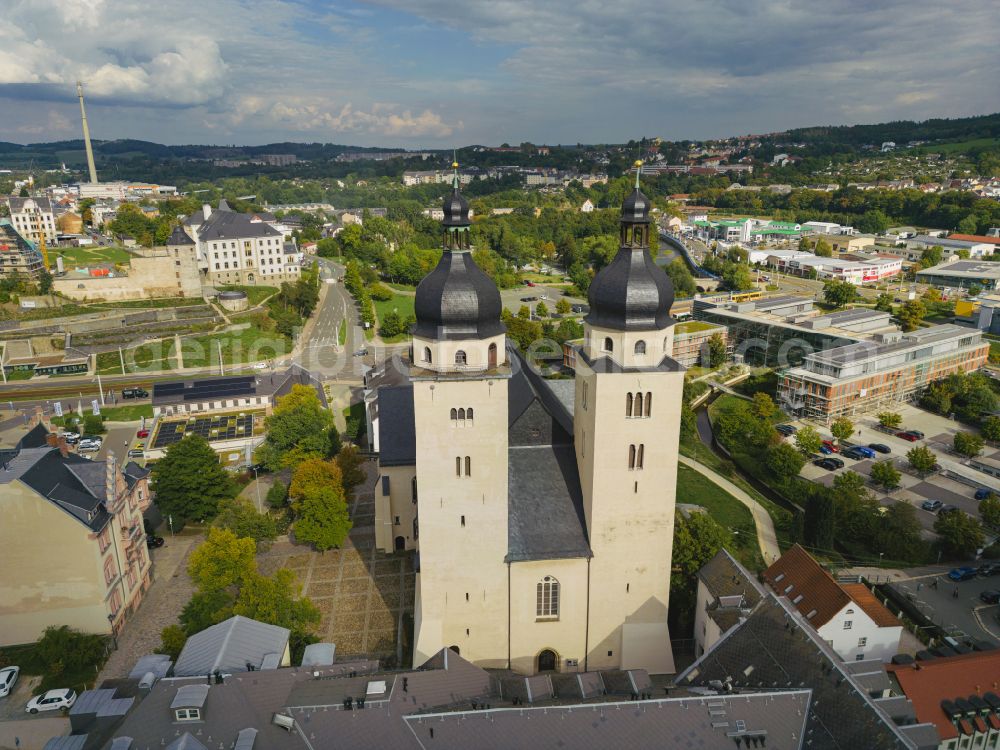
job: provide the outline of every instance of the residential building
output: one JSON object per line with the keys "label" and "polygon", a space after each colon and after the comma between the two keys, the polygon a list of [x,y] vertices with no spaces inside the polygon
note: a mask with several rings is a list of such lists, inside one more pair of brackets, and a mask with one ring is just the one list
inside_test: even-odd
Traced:
{"label": "residential building", "polygon": [[[425,184],[444,184],[450,182],[453,176],[452,171],[439,169],[432,170],[403,171],[402,181],[405,186],[411,186]],[[463,170],[458,173],[460,183],[467,186],[474,179],[480,179],[484,176],[477,170]]]}
{"label": "residential building", "polygon": [[916,278],[918,282],[944,288],[967,289],[977,287],[985,291],[1000,291],[1000,263],[987,261],[957,260],[917,271]]}
{"label": "residential building", "polygon": [[685,368],[697,365],[708,366],[708,345],[713,336],[719,335],[725,343],[728,354],[731,355],[731,348],[728,343],[726,326],[695,320],[690,320],[676,324],[674,332],[672,357]]}
{"label": "residential building", "polygon": [[191,676],[201,677],[219,671],[227,673],[275,669],[290,666],[289,629],[237,615],[196,633],[187,639],[173,669],[173,674],[178,677]]}
{"label": "residential building", "polygon": [[981,748],[995,748],[1000,746],[1000,692],[996,680],[1000,672],[1000,650],[990,650],[900,664],[885,665],[895,694],[904,697],[912,706],[916,722],[933,724],[939,737],[938,750],[961,750]]}
{"label": "residential building", "polygon": [[748,571],[723,548],[697,572],[697,583],[694,634],[696,658],[710,649],[734,626],[745,620],[767,593],[752,574]]}
{"label": "residential building", "polygon": [[206,203],[202,210],[184,219],[183,224],[188,234],[195,242],[199,265],[209,284],[278,285],[284,281],[296,281],[300,276],[299,249],[275,226],[277,222],[271,214],[243,214],[232,211],[223,198],[215,211]]}
{"label": "residential building", "polygon": [[811,298],[785,295],[736,302],[727,296],[697,298],[693,301],[692,312],[695,319],[726,326],[728,340],[737,361],[773,367],[786,367],[801,363],[806,354],[869,339],[874,333],[896,331],[889,313],[865,308],[855,308],[828,313],[818,310]]}
{"label": "residential building", "polygon": [[226,376],[167,382],[154,381],[151,400],[155,416],[170,416],[188,414],[201,414],[245,408],[265,409],[269,414],[277,399],[289,392],[294,385],[309,385],[315,388],[322,404],[326,407],[326,399],[322,383],[301,366],[294,363],[283,372],[263,371],[256,375],[244,376]]}
{"label": "residential building", "polygon": [[983,340],[981,331],[952,324],[943,324],[907,333],[877,333],[873,340],[859,342],[806,355],[801,365],[781,372],[777,395],[783,406],[797,415],[829,422],[836,417],[868,413],[913,399],[930,383],[957,372],[973,372],[986,364],[990,344]]}
{"label": "residential building", "polygon": [[44,268],[43,258],[35,244],[26,240],[6,218],[0,220],[0,279],[8,278],[12,275],[17,275],[26,280],[36,279]]}
{"label": "residential building", "polygon": [[55,244],[58,234],[51,200],[46,197],[11,197],[7,199],[11,223],[18,234],[36,245],[44,238],[46,243]]}
{"label": "residential building", "polygon": [[0,646],[31,643],[39,638],[46,627],[67,625],[88,633],[105,634],[118,633],[138,607],[150,582],[150,564],[143,525],[143,513],[150,505],[147,470],[132,462],[122,465],[110,451],[104,460],[90,460],[67,450],[66,443],[39,423],[21,439],[15,448],[0,450],[3,469],[0,473],[5,520],[0,526],[0,547],[3,551],[4,577],[0,594]]}
{"label": "residential building", "polygon": [[956,233],[949,234],[947,239],[957,241],[972,243],[975,245],[988,244],[992,246],[992,253],[1000,253],[1000,237],[987,235],[976,235]]}
{"label": "residential building", "polygon": [[592,201],[587,198],[581,206],[580,211],[584,213],[589,213],[594,211],[595,207]]}
{"label": "residential building", "polygon": [[863,583],[840,584],[805,550],[796,543],[763,572],[762,577],[775,593],[788,599],[809,624],[845,661],[860,661],[876,659],[886,662],[898,653],[903,624],[880,603]]}
{"label": "residential building", "polygon": [[[419,549],[414,626],[414,664],[450,647],[477,665],[523,673],[624,668],[666,674],[673,670],[667,619],[683,368],[672,359],[672,284],[648,253],[651,202],[636,188],[622,205],[619,253],[591,282],[583,343],[577,347],[575,381],[545,381],[505,338],[499,290],[471,258],[469,207],[456,182],[443,207],[444,251],[440,263],[417,287],[408,384],[379,389],[379,481],[376,486],[376,544],[381,551]],[[629,522],[621,523],[622,491],[628,498]]]}

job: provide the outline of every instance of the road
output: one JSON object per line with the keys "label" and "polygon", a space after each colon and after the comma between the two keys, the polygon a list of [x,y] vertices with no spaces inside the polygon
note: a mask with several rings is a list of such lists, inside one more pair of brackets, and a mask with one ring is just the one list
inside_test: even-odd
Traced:
{"label": "road", "polygon": [[[292,359],[303,367],[314,373],[328,378],[339,377],[351,378],[360,377],[363,362],[371,365],[375,354],[371,353],[363,357],[354,357],[355,353],[367,347],[355,302],[342,283],[344,267],[325,258],[317,258],[323,283],[320,303],[313,317],[307,324]],[[338,344],[341,322],[347,319],[345,343],[342,347]]]}

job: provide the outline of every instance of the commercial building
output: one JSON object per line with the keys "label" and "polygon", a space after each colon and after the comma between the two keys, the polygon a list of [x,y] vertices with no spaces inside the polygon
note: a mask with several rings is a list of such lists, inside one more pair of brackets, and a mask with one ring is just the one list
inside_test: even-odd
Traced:
{"label": "commercial building", "polygon": [[269,214],[243,214],[232,211],[223,198],[215,211],[206,203],[203,209],[183,219],[183,225],[196,246],[199,265],[209,284],[265,285],[278,285],[284,281],[296,281],[300,276],[299,250],[276,226],[278,222]]}
{"label": "commercial building", "polygon": [[829,644],[844,661],[878,660],[886,662],[898,653],[903,624],[880,603],[863,583],[840,584],[797,543],[762,573],[763,580],[779,595],[787,598],[819,636]]}
{"label": "commercial building", "polygon": [[903,259],[899,257],[876,256],[866,257],[862,256],[842,257],[823,257],[810,253],[794,250],[775,250],[768,253],[766,261],[767,265],[782,273],[804,277],[845,281],[858,285],[878,282],[898,275],[902,269]]}
{"label": "commercial building", "polygon": [[961,250],[968,250],[970,258],[979,258],[993,254],[995,247],[995,243],[989,239],[982,241],[961,239],[954,234],[947,237],[940,237],[924,235],[919,235],[906,241],[908,245],[916,245],[920,247],[929,247],[938,246],[947,251],[957,252]]}
{"label": "commercial building", "polygon": [[726,326],[728,342],[737,361],[772,367],[786,367],[801,363],[806,354],[865,340],[877,332],[896,331],[889,313],[865,308],[856,308],[826,313],[815,308],[812,298],[788,295],[734,302],[728,295],[694,299],[692,310],[694,319]]}
{"label": "commercial building", "polygon": [[[545,381],[506,341],[499,290],[471,257],[469,206],[456,182],[443,207],[444,250],[440,264],[417,286],[408,384],[379,389],[379,474],[375,502],[376,546],[383,551],[419,550],[414,619],[414,663],[421,663],[447,647],[478,665],[522,673],[633,669],[660,674],[674,671],[667,621],[683,368],[672,359],[672,282],[649,256],[650,200],[637,189],[623,202],[618,255],[593,280],[573,381]],[[628,524],[622,518],[623,492],[628,504]]]}
{"label": "commercial building", "polygon": [[40,424],[27,433],[13,449],[0,450],[0,492],[4,507],[4,521],[0,526],[0,547],[3,551],[3,594],[0,598],[0,646],[36,642],[46,627],[67,625],[88,633],[104,634],[117,633],[139,605],[150,582],[150,564],[143,525],[143,512],[149,507],[148,471],[131,462],[122,466],[111,452],[104,460],[91,460],[67,451],[65,443]]}
{"label": "commercial building", "polygon": [[16,275],[26,280],[31,280],[37,277],[44,268],[42,255],[35,244],[25,239],[7,219],[0,219],[0,279]]}
{"label": "commercial building", "polygon": [[675,327],[673,341],[673,358],[684,367],[690,367],[695,365],[708,366],[708,345],[713,336],[719,336],[726,345],[727,353],[731,355],[731,348],[728,343],[726,326],[695,320],[678,323]]}
{"label": "commercial building", "polygon": [[58,234],[51,199],[44,197],[9,197],[7,201],[10,215],[10,221],[17,233],[30,242],[37,244],[44,238],[46,243],[55,243]]}
{"label": "commercial building", "polygon": [[868,413],[913,399],[930,383],[956,372],[972,372],[983,366],[988,359],[989,344],[983,340],[981,331],[952,324],[944,324],[910,332],[878,333],[872,339],[806,355],[801,365],[781,372],[777,394],[783,408],[796,415],[826,421],[841,416]]}
{"label": "commercial building", "polygon": [[240,409],[262,409],[269,413],[278,398],[288,393],[296,385],[307,385],[315,388],[322,404],[327,405],[322,384],[305,369],[294,363],[286,371],[277,373],[264,371],[256,375],[244,376],[229,376],[179,381],[154,383],[151,402],[155,416],[169,416],[189,414],[203,414]]}
{"label": "commercial building", "polygon": [[980,235],[953,233],[947,236],[948,240],[972,243],[976,245],[987,244],[992,246],[992,253],[1000,253],[1000,236]]}
{"label": "commercial building", "polygon": [[995,291],[1000,290],[1000,264],[988,261],[959,260],[940,264],[930,268],[918,271],[915,278],[919,282],[943,288],[957,288],[968,289],[975,286],[986,291]]}

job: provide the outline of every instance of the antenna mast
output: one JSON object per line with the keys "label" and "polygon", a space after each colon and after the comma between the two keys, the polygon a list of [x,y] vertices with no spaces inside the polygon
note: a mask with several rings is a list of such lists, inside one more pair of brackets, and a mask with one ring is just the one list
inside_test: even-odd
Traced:
{"label": "antenna mast", "polygon": [[83,90],[82,81],[77,81],[77,92],[80,104],[83,134],[91,184],[97,184],[98,180],[90,136],[88,123],[84,103]]}

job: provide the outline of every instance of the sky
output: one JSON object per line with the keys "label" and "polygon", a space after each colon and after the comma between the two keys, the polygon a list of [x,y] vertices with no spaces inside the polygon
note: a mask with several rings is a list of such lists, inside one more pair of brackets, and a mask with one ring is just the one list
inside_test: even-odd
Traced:
{"label": "sky", "polygon": [[1000,110],[1000,15],[995,0],[450,0],[4,0],[0,40],[0,140],[25,143],[81,137],[74,81],[83,79],[92,136],[97,139],[133,138],[172,144],[256,144],[291,141],[434,148],[481,144],[621,142],[644,136],[702,139],[807,126],[985,114]]}

